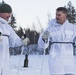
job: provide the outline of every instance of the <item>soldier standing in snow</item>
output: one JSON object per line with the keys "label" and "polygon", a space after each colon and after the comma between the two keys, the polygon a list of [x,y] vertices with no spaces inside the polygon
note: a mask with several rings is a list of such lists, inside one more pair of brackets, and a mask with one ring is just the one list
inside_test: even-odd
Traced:
{"label": "soldier standing in snow", "polygon": [[7,4],[4,3],[0,5],[0,32],[2,35],[0,38],[1,39],[0,42],[0,75],[11,75],[10,72],[10,68],[9,55],[9,47],[14,47],[23,45],[22,44],[21,39],[19,37],[15,32],[12,27],[7,23],[9,22],[7,22],[10,16],[11,16],[12,10],[11,6]]}
{"label": "soldier standing in snow", "polygon": [[[74,61],[73,49],[73,45],[72,43],[74,39],[76,36],[76,26],[68,22],[67,17],[67,9],[63,7],[60,7],[56,9],[56,18],[50,21],[49,24],[48,28],[43,32],[41,34],[38,41],[39,48],[44,48],[45,44],[43,40],[47,39],[47,45],[46,45],[48,48],[48,43],[49,41],[51,42],[56,42],[54,43],[52,43],[50,50],[49,57],[50,74],[51,75],[73,75],[73,74],[75,75],[75,66],[76,68]],[[57,41],[59,43],[56,43]],[[48,31],[48,35],[47,33]],[[75,40],[74,42],[76,42]]]}

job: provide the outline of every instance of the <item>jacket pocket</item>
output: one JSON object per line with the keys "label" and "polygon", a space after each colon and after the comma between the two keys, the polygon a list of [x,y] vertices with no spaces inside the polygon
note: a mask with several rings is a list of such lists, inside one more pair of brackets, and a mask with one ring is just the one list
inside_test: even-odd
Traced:
{"label": "jacket pocket", "polygon": [[71,39],[73,36],[73,31],[69,30],[65,30],[65,35],[66,39]]}

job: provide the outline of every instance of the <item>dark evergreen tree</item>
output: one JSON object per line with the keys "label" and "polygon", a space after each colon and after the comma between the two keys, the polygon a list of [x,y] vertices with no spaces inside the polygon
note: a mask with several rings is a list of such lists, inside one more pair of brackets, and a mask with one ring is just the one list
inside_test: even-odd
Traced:
{"label": "dark evergreen tree", "polygon": [[37,44],[39,36],[39,33],[37,31],[31,30],[27,28],[25,31],[26,35],[30,40],[30,44]]}
{"label": "dark evergreen tree", "polygon": [[74,24],[75,22],[76,24],[76,11],[74,7],[71,2],[70,0],[67,5],[68,6],[64,6],[67,8],[68,14],[67,18],[69,21],[69,22]]}
{"label": "dark evergreen tree", "polygon": [[15,25],[16,24],[16,20],[14,16],[13,15],[12,13],[9,24],[14,28],[18,27]]}
{"label": "dark evergreen tree", "polygon": [[24,28],[20,27],[19,28],[16,32],[17,34],[20,38],[24,35],[23,29]]}

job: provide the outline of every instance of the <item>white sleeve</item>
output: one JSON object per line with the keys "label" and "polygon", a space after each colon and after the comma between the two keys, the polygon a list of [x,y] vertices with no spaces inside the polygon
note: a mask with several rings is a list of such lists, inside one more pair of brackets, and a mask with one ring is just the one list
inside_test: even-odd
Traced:
{"label": "white sleeve", "polygon": [[14,47],[21,46],[22,45],[22,41],[20,37],[16,34],[14,30],[11,28],[10,34],[11,33],[9,36],[9,45],[10,47]]}
{"label": "white sleeve", "polygon": [[[46,30],[40,34],[38,41],[38,46],[39,48],[43,48],[43,49],[48,47],[49,45],[49,39],[48,37],[48,42],[46,43],[44,43],[43,39],[42,41],[42,36],[45,31],[49,31],[48,30],[48,27]],[[46,47],[45,48],[45,46],[46,46]]]}
{"label": "white sleeve", "polygon": [[76,25],[74,28],[74,36],[75,36],[73,40],[73,41],[75,44],[76,46]]}
{"label": "white sleeve", "polygon": [[48,43],[47,41],[46,45],[45,44],[43,40],[42,41],[42,36],[45,31],[49,31],[48,32],[50,33],[50,37],[51,35],[50,31],[51,33],[51,30],[52,26],[51,26],[54,21],[54,19],[53,19],[48,22],[48,26],[44,32],[43,32],[41,33],[39,38],[38,41],[38,45],[39,47],[44,49],[44,47],[45,45],[47,49],[48,45],[49,47],[49,43],[50,39],[48,37]]}

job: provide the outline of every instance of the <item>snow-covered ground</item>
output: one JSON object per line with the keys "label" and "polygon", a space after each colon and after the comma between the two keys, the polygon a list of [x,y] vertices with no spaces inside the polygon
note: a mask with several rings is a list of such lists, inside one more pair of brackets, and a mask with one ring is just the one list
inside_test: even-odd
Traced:
{"label": "snow-covered ground", "polygon": [[[20,55],[11,56],[11,62],[10,63],[11,63],[11,75],[51,75],[49,74],[48,55],[45,55],[44,60],[43,60],[43,56],[42,55],[30,55],[28,56],[28,60],[29,60],[28,67],[26,68],[23,67],[24,63],[25,56],[24,55],[21,55],[21,56]],[[42,68],[42,60],[43,60],[43,68]],[[75,56],[75,63],[76,63],[76,56]],[[76,67],[75,67],[75,70],[76,70]],[[19,63],[20,60],[20,63]],[[19,65],[19,64],[21,64]],[[20,59],[21,58],[21,59]]]}
{"label": "snow-covered ground", "polygon": [[[42,55],[30,55],[28,56],[28,60],[29,60],[28,67],[26,68],[23,67],[24,64],[24,58],[26,57],[23,55],[21,56],[21,59],[20,59],[20,55],[16,55],[16,56],[11,56],[11,62],[10,63],[11,63],[11,75],[51,75],[49,74],[48,55],[45,55],[44,60]],[[42,61],[43,61],[43,67],[42,67]],[[20,63],[19,63],[20,60]],[[19,65],[20,64],[20,65]],[[41,73],[42,73],[42,74]]]}

